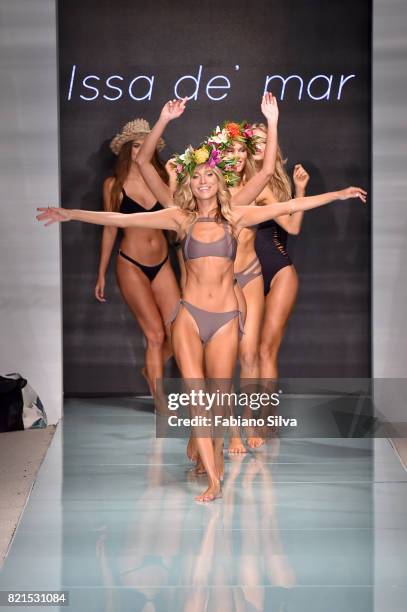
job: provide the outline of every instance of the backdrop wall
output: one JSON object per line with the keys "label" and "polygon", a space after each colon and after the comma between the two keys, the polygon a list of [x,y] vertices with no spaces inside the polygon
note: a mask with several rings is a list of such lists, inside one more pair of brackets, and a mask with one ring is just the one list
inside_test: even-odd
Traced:
{"label": "backdrop wall", "polygon": [[1,51],[0,76],[0,186],[1,208],[0,272],[0,373],[17,371],[29,380],[40,396],[45,406],[50,423],[56,423],[62,414],[61,313],[59,231],[46,231],[35,222],[35,207],[41,203],[51,204],[59,201],[58,159],[58,127],[56,25],[55,3],[51,0],[13,1],[0,4],[0,47]]}
{"label": "backdrop wall", "polygon": [[[260,96],[266,87],[278,96],[281,113],[280,141],[290,169],[300,161],[310,172],[309,194],[356,184],[370,187],[370,70],[371,2],[304,2],[281,0],[251,2],[244,0],[200,4],[175,2],[156,1],[149,4],[121,0],[119,11],[108,1],[76,0],[61,4],[59,13],[62,201],[65,206],[100,210],[102,180],[110,174],[114,159],[108,148],[109,141],[125,122],[139,116],[154,122],[164,101],[176,94],[194,96],[186,115],[168,128],[166,157],[190,143],[197,144],[215,125],[226,118],[260,120]],[[290,241],[289,249],[300,276],[300,296],[287,332],[281,358],[281,373],[285,376],[336,376],[357,377],[370,375],[370,207],[345,202],[307,213],[301,236]],[[70,223],[63,227],[64,374],[66,393],[121,392],[142,392],[147,389],[139,371],[144,357],[141,333],[122,302],[112,272],[107,290],[108,302],[100,305],[93,297],[101,232],[100,228]]]}

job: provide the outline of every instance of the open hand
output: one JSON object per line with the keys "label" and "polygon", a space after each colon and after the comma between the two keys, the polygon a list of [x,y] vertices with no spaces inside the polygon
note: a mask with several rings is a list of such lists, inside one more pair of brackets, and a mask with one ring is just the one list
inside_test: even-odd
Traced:
{"label": "open hand", "polygon": [[364,203],[366,203],[367,196],[367,192],[364,190],[358,187],[349,187],[347,188],[339,191],[338,194],[338,199],[343,200],[354,198],[358,198]]}
{"label": "open hand", "polygon": [[183,114],[186,104],[188,100],[188,96],[180,100],[174,99],[167,102],[164,106],[161,112],[160,117],[166,121],[170,121],[179,117]]}
{"label": "open hand", "polygon": [[261,109],[263,114],[268,122],[275,122],[277,125],[279,113],[277,102],[277,100],[271,92],[266,92],[263,96],[261,105]]}
{"label": "open hand", "polygon": [[296,193],[299,192],[305,192],[310,177],[308,173],[301,164],[296,164],[294,168],[293,176],[293,180],[295,188]]}
{"label": "open hand", "polygon": [[41,212],[36,217],[38,221],[45,221],[45,226],[48,226],[54,223],[58,222],[71,221],[70,212],[68,209],[53,207],[41,207],[36,210]]}

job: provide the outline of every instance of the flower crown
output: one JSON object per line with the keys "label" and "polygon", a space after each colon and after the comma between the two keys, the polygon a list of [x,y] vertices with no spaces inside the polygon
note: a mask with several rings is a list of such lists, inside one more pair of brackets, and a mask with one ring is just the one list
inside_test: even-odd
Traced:
{"label": "flower crown", "polygon": [[239,180],[238,176],[234,170],[236,163],[235,158],[223,159],[220,152],[215,143],[211,143],[206,139],[196,150],[190,145],[182,155],[175,154],[172,160],[177,176],[177,182],[181,182],[188,173],[191,177],[198,165],[205,164],[211,168],[218,167],[222,172],[226,183],[229,187],[236,185]]}
{"label": "flower crown", "polygon": [[245,144],[248,150],[253,154],[256,152],[256,142],[258,137],[254,135],[254,130],[251,124],[245,121],[239,123],[227,121],[225,121],[220,128],[218,125],[215,130],[211,134],[208,139],[208,143],[213,145],[218,149],[225,151],[233,145],[233,141],[237,140]]}

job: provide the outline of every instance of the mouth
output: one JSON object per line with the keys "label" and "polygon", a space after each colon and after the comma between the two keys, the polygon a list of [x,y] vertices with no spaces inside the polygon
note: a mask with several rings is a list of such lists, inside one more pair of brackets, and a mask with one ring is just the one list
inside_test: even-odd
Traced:
{"label": "mouth", "polygon": [[209,189],[209,187],[205,186],[201,187],[199,187],[198,190],[201,191],[208,191]]}

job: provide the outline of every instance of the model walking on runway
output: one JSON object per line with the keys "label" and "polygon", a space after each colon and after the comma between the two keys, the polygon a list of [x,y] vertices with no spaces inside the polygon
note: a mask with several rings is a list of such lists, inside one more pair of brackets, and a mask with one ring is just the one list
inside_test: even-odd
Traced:
{"label": "model walking on runway", "polygon": [[[235,276],[238,286],[243,294],[246,306],[246,312],[245,333],[239,345],[240,379],[258,379],[260,374],[259,367],[259,353],[260,331],[263,319],[264,305],[264,295],[261,265],[256,253],[255,246],[256,227],[240,229],[238,246],[235,264]],[[235,158],[238,178],[237,184],[231,188],[232,195],[237,194],[258,170],[254,156],[256,152],[255,144],[256,138],[251,125],[244,122],[238,123],[226,122],[222,127],[215,130],[208,139],[219,143],[225,159]],[[245,453],[246,449],[238,432],[234,431],[229,441],[229,453]],[[277,154],[277,133],[278,109],[276,104],[276,140],[272,150]],[[248,438],[248,446],[256,446],[256,439]],[[275,156],[272,163],[274,173]],[[249,204],[255,205],[256,201]]]}
{"label": "model walking on runway", "polygon": [[[278,375],[278,354],[287,324],[296,299],[298,287],[298,277],[287,251],[286,246],[288,234],[299,235],[303,218],[303,211],[299,211],[294,214],[280,216],[275,220],[270,220],[259,225],[256,235],[255,248],[261,264],[264,283],[265,307],[264,318],[261,331],[260,352],[260,378],[265,379],[276,379]],[[292,189],[290,180],[286,172],[280,148],[278,148],[275,169],[271,180],[257,199],[257,205],[266,205],[288,200],[292,195]],[[293,178],[295,189],[295,198],[303,197],[309,180],[309,175],[299,163],[294,169]],[[260,168],[263,160],[267,131],[263,124],[255,124],[256,146],[255,160]]]}
{"label": "model walking on runway", "polygon": [[[155,396],[156,380],[162,378],[164,365],[171,353],[169,330],[165,328],[165,324],[179,299],[179,291],[176,279],[168,258],[168,247],[166,237],[161,230],[152,228],[124,227],[116,264],[116,273],[118,285],[124,300],[140,326],[146,339],[145,366],[142,371],[148,383],[151,393]],[[124,126],[121,132],[115,136],[110,146],[117,159],[114,175],[105,180],[103,190],[104,211],[118,212],[129,214],[161,210],[162,206],[156,200],[140,174],[136,161],[139,150],[145,137],[151,131],[148,122],[143,119],[135,119]],[[101,302],[105,302],[105,276],[118,231],[117,227],[108,226],[103,228],[98,276],[95,289],[95,296]],[[153,164],[164,181],[168,181],[167,173],[158,155],[165,143],[161,138],[153,155]]]}
{"label": "model walking on runway", "polygon": [[[205,376],[215,379],[231,379],[237,358],[240,321],[236,298],[233,287],[234,282],[233,263],[237,247],[235,235],[236,230],[258,224],[281,215],[314,208],[338,199],[358,198],[366,202],[366,192],[359,188],[351,187],[345,190],[258,207],[246,206],[257,197],[272,176],[270,168],[274,155],[276,102],[270,93],[263,97],[262,110],[268,121],[268,133],[263,165],[259,171],[234,197],[232,210],[230,193],[226,182],[232,173],[215,149],[205,146],[195,150],[189,148],[179,159],[177,170],[179,183],[174,196],[175,206],[171,206],[172,194],[150,161],[157,143],[169,121],[181,115],[185,107],[186,99],[167,103],[151,133],[146,137],[138,160],[144,177],[157,199],[168,206],[165,210],[126,215],[121,213],[74,210],[59,208],[41,208],[37,218],[49,225],[55,222],[74,220],[117,227],[141,227],[174,230],[182,237],[187,276],[183,296],[173,322],[172,337],[174,353],[183,378],[204,380]],[[223,469],[223,438],[197,437],[198,451],[208,477],[208,488],[195,499],[206,502],[216,499],[221,493],[220,479]]]}

